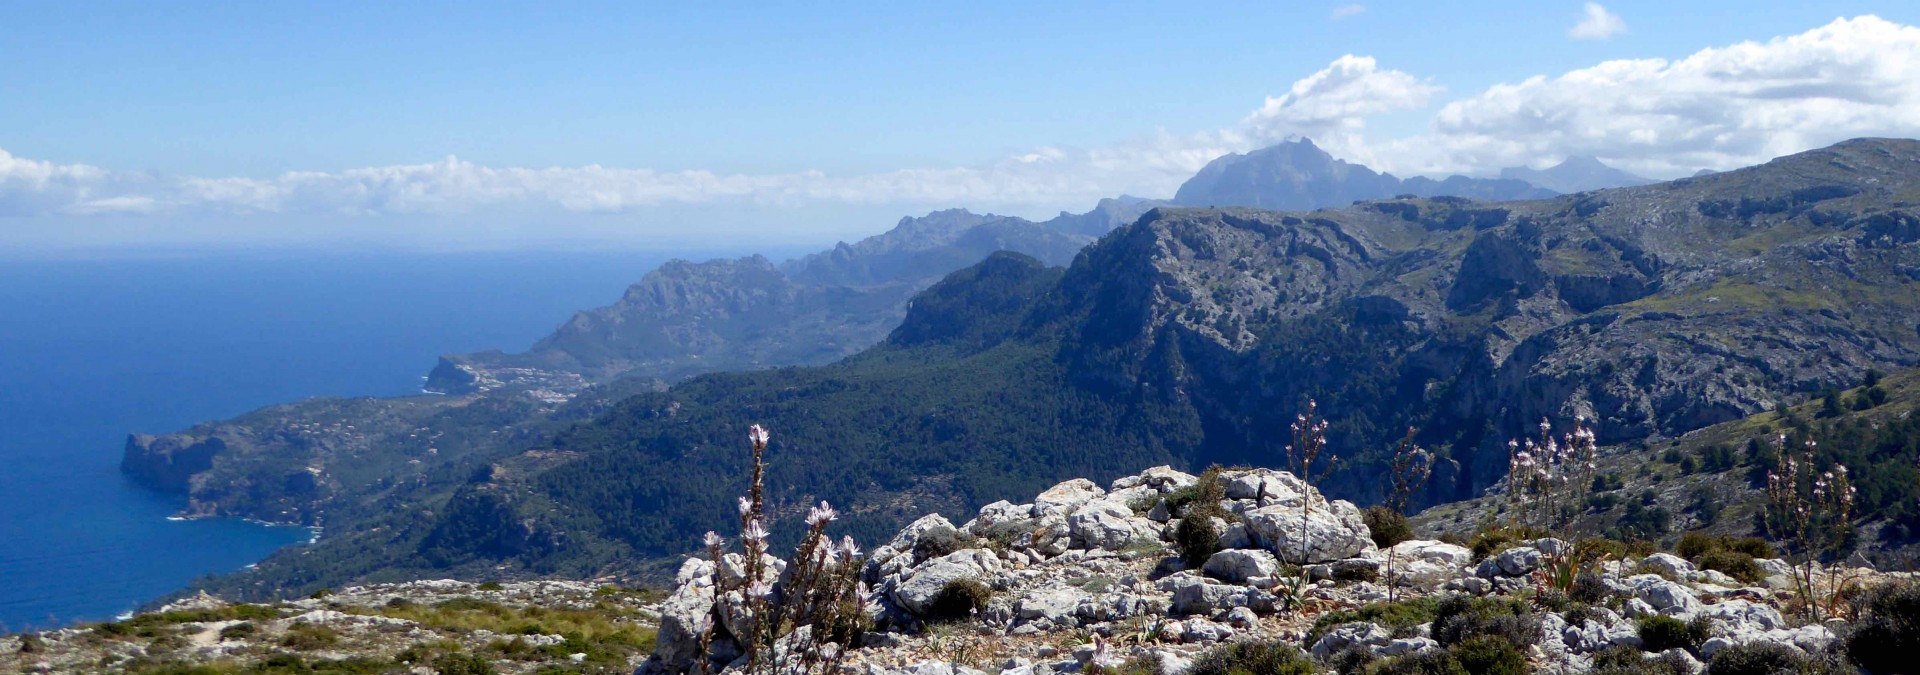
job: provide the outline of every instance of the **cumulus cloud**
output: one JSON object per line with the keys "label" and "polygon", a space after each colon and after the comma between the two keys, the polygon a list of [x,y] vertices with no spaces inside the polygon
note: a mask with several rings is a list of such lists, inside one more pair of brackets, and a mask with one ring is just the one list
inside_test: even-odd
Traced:
{"label": "cumulus cloud", "polygon": [[1837,21],[1798,35],[1703,50],[1674,62],[1661,59],[1616,60],[1554,76],[1537,76],[1515,83],[1496,85],[1475,96],[1447,103],[1436,115],[1431,136],[1403,143],[1407,159],[1438,169],[1510,166],[1553,156],[1592,155],[1650,175],[1678,175],[1702,168],[1733,168],[1863,135],[1920,136],[1920,29],[1868,16]]}
{"label": "cumulus cloud", "polygon": [[1568,35],[1572,38],[1582,40],[1605,40],[1626,32],[1626,24],[1618,15],[1613,13],[1599,3],[1587,2],[1584,6],[1581,20],[1568,30]]}
{"label": "cumulus cloud", "polygon": [[1366,117],[1423,107],[1442,89],[1401,71],[1380,68],[1373,57],[1344,55],[1325,68],[1294,83],[1286,93],[1278,97],[1268,97],[1261,107],[1244,120],[1243,125],[1256,139],[1268,141],[1303,136],[1318,139],[1330,139],[1357,135],[1364,129]]}
{"label": "cumulus cloud", "polygon": [[1356,3],[1347,3],[1336,6],[1332,11],[1330,19],[1337,21],[1364,13],[1366,10],[1366,6]]}

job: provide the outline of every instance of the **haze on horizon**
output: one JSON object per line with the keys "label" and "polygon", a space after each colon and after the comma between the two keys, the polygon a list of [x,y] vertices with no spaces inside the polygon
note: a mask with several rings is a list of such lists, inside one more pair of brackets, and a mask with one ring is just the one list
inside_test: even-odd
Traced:
{"label": "haze on horizon", "polygon": [[1210,159],[1304,136],[1341,158],[1400,175],[1491,175],[1508,166],[1544,167],[1580,155],[1654,179],[1729,169],[1859,136],[1920,137],[1920,10],[1872,3],[1477,3],[1471,7],[1335,2],[1244,4],[1211,8],[992,5],[953,10],[889,6],[744,9],[579,6],[562,13],[535,6],[39,5],[12,8],[16,33],[0,44],[0,194],[0,258],[137,250],[205,251],[249,248],[479,250],[815,245],[877,233],[900,216],[953,207],[1040,218],[1122,194],[1164,198]]}

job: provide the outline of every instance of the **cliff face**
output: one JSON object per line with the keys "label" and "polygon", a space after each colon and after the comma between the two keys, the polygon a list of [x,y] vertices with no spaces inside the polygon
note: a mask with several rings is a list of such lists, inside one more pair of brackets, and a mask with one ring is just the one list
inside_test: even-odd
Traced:
{"label": "cliff face", "polygon": [[902,319],[908,298],[948,273],[968,266],[999,250],[1018,252],[1054,264],[1064,264],[1097,235],[1144,212],[1149,204],[1141,200],[1105,200],[1092,211],[1040,222],[953,209],[902,220],[889,232],[778,265],[760,256],[703,262],[673,261],[647,274],[612,305],[581,312],[523,353],[486,352],[445,356],[427,379],[428,390],[454,394],[483,391],[529,379],[549,379],[558,374],[579,374],[587,384],[625,377],[671,382],[705,372],[830,363],[878,343]]}
{"label": "cliff face", "polygon": [[1862,140],[1714,176],[1495,207],[1446,199],[1381,202],[1305,217],[1234,211],[1163,211],[1104,241],[1061,284],[1073,349],[1064,352],[1081,381],[1192,405],[1220,437],[1258,448],[1274,421],[1260,410],[1289,409],[1314,396],[1348,429],[1364,430],[1350,451],[1381,446],[1395,430],[1416,425],[1464,464],[1450,496],[1472,495],[1500,474],[1493,447],[1540,418],[1597,417],[1604,442],[1666,437],[1766,410],[1783,397],[1854,382],[1869,368],[1901,368],[1920,361],[1920,246],[1886,223],[1909,222],[1920,185],[1920,143]]}
{"label": "cliff face", "polygon": [[218,438],[205,438],[177,435],[160,437],[144,434],[134,434],[129,436],[124,448],[120,470],[146,486],[162,491],[183,493],[187,491],[192,476],[212,468],[214,457],[226,449],[223,441]]}

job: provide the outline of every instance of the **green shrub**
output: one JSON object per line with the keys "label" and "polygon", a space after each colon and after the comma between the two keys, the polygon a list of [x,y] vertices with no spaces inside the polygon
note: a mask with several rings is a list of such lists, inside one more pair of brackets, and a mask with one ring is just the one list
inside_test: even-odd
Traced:
{"label": "green shrub", "polygon": [[1397,637],[1409,637],[1417,626],[1432,621],[1439,601],[1432,597],[1392,602],[1375,602],[1350,610],[1336,610],[1319,615],[1304,644],[1314,644],[1328,629],[1341,624],[1355,622],[1369,622],[1385,627]]}
{"label": "green shrub", "polygon": [[934,597],[928,609],[926,618],[938,621],[966,619],[978,612],[985,610],[993,595],[993,589],[978,579],[964,578],[948,582]]}
{"label": "green shrub", "polygon": [[45,645],[42,639],[38,634],[32,633],[27,633],[20,636],[20,643],[17,651],[22,654],[29,654],[42,653],[45,649]]}
{"label": "green shrub", "polygon": [[1318,670],[1307,657],[1294,647],[1283,641],[1247,640],[1213,647],[1195,657],[1186,675],[1318,675]]}
{"label": "green shrub", "polygon": [[290,626],[280,642],[283,647],[304,651],[318,650],[333,646],[339,642],[340,634],[330,627],[303,622],[298,622]]}
{"label": "green shrub", "polygon": [[1712,622],[1704,617],[1688,622],[1667,616],[1652,615],[1642,617],[1637,621],[1636,630],[1644,651],[1657,653],[1677,648],[1696,653],[1701,644],[1712,637]]}
{"label": "green shrub", "polygon": [[1691,560],[1699,557],[1711,551],[1721,548],[1719,538],[1699,532],[1689,532],[1684,534],[1676,544],[1673,552],[1678,556]]}
{"label": "green shrub", "polygon": [[1085,672],[1089,675],[1166,675],[1159,659],[1150,654],[1147,654],[1128,659],[1117,668],[1103,668],[1096,665],[1090,664]]}
{"label": "green shrub", "polygon": [[1756,559],[1763,559],[1774,558],[1776,554],[1772,546],[1767,540],[1757,537],[1745,537],[1743,538],[1730,538],[1725,540],[1727,549],[1735,552],[1742,553]]}
{"label": "green shrub", "polygon": [[1389,548],[1399,543],[1413,539],[1414,534],[1411,522],[1405,515],[1384,506],[1373,506],[1363,511],[1363,518],[1370,531],[1372,539],[1377,546],[1382,549]]}
{"label": "green shrub", "polygon": [[925,560],[941,557],[962,550],[979,546],[979,541],[970,535],[951,528],[940,527],[923,533],[916,541],[912,552],[916,560]]}
{"label": "green shrub", "polygon": [[432,666],[437,675],[495,675],[497,671],[488,660],[477,655],[461,653],[450,653],[434,659]]}
{"label": "green shrub", "polygon": [[1692,562],[1701,569],[1715,570],[1749,583],[1758,581],[1764,577],[1764,571],[1757,565],[1756,558],[1764,558],[1773,556],[1772,547],[1764,540],[1756,538],[1736,538],[1694,532],[1683,535],[1675,548],[1675,553]]}
{"label": "green shrub", "polygon": [[491,581],[481,583],[477,587],[477,589],[483,591],[499,591],[504,589],[502,583]]}
{"label": "green shrub", "polygon": [[1753,556],[1741,552],[1729,550],[1717,550],[1706,553],[1693,562],[1701,569],[1718,571],[1741,581],[1751,583],[1764,579],[1765,573]]}
{"label": "green shrub", "polygon": [[1520,542],[1529,538],[1525,533],[1516,528],[1502,527],[1484,527],[1474,533],[1467,546],[1471,551],[1476,562],[1516,546]]}
{"label": "green shrub", "polygon": [[1174,532],[1175,548],[1189,568],[1198,568],[1221,549],[1219,539],[1222,533],[1216,530],[1210,520],[1214,518],[1224,518],[1228,515],[1219,504],[1225,497],[1225,484],[1220,467],[1216,465],[1208,468],[1193,485],[1176,492],[1169,496],[1169,508],[1182,517]]}
{"label": "green shrub", "polygon": [[1498,635],[1480,635],[1461,642],[1449,648],[1450,653],[1469,674],[1476,675],[1523,675],[1529,671],[1526,653],[1520,646]]}
{"label": "green shrub", "polygon": [[1451,647],[1477,637],[1493,636],[1520,647],[1531,646],[1539,641],[1541,633],[1540,623],[1526,603],[1516,599],[1498,599],[1453,595],[1440,600],[1436,607],[1432,627],[1433,639],[1443,646]]}
{"label": "green shrub", "polygon": [[1175,530],[1174,544],[1182,559],[1189,568],[1199,568],[1214,554],[1221,550],[1219,533],[1212,524],[1210,516],[1203,513],[1190,513],[1187,517],[1181,520]]}
{"label": "green shrub", "polygon": [[1371,664],[1361,672],[1365,675],[1471,675],[1450,652],[1440,649],[1431,649],[1423,652],[1377,661]]}
{"label": "green shrub", "polygon": [[1907,672],[1913,667],[1915,655],[1920,653],[1920,585],[1901,584],[1874,590],[1867,595],[1865,603],[1866,615],[1845,641],[1845,653],[1855,664],[1875,675]]}
{"label": "green shrub", "polygon": [[1704,675],[1804,675],[1823,672],[1822,664],[1803,655],[1792,647],[1777,643],[1763,641],[1731,646],[1718,650],[1707,666]]}
{"label": "green shrub", "polygon": [[1603,603],[1612,592],[1602,576],[1590,571],[1584,571],[1577,574],[1571,587],[1568,592],[1569,598],[1576,603],[1595,604]]}
{"label": "green shrub", "polygon": [[1592,657],[1593,668],[1590,675],[1693,675],[1692,666],[1683,658],[1676,654],[1648,655],[1637,649],[1624,646],[1614,646],[1596,653]]}
{"label": "green shrub", "polygon": [[230,625],[220,629],[219,636],[220,640],[241,640],[252,637],[258,633],[258,627],[249,621]]}

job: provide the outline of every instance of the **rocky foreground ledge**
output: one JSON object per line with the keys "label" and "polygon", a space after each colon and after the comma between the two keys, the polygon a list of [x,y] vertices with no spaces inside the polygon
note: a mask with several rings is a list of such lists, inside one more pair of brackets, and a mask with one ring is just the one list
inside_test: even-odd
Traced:
{"label": "rocky foreground ledge", "polygon": [[[1513,542],[1480,557],[1464,546],[1431,540],[1406,540],[1382,551],[1353,503],[1329,500],[1290,473],[1266,470],[1225,471],[1219,510],[1195,510],[1189,502],[1199,478],[1160,466],[1116,481],[1106,491],[1085,479],[1061,483],[1024,505],[998,501],[958,526],[938,514],[924,517],[872,552],[863,571],[873,631],[839,662],[842,670],[868,674],[946,675],[997,672],[1003,675],[1091,672],[1186,674],[1220,645],[1251,642],[1288,645],[1299,653],[1301,672],[1453,672],[1440,655],[1487,626],[1500,626],[1524,663],[1522,673],[1697,673],[1723,649],[1765,643],[1766,658],[1822,658],[1846,623],[1795,621],[1782,611],[1792,596],[1788,564],[1778,560],[1756,560],[1761,575],[1750,585],[1664,552],[1598,563],[1575,599],[1544,590],[1543,566],[1569,545],[1555,538]],[[722,605],[720,626],[712,626],[715,570],[698,557],[681,567],[674,592],[662,605],[658,647],[641,673],[709,672],[746,663],[728,639],[745,620],[734,597]],[[1220,549],[1191,570],[1175,552],[1181,525],[1173,512],[1207,512]],[[1907,578],[1865,570],[1834,571],[1863,587]],[[954,594],[964,594],[965,616],[954,616]],[[742,560],[731,554],[722,560],[736,577]],[[713,642],[702,665],[701,635]]]}
{"label": "rocky foreground ledge", "polygon": [[0,673],[115,673],[216,675],[226,673],[492,673],[578,672],[628,673],[652,649],[657,595],[604,584],[564,581],[482,583],[436,580],[352,587],[304,599],[270,604],[230,604],[203,594],[123,621],[21,635],[0,636]]}
{"label": "rocky foreground ledge", "polygon": [[[1571,594],[1546,590],[1544,568],[1569,545],[1555,538],[1512,542],[1480,551],[1442,541],[1410,539],[1381,550],[1358,507],[1328,499],[1289,473],[1265,470],[1219,472],[1213,507],[1194,501],[1200,478],[1160,466],[1102,488],[1085,479],[1061,483],[1026,504],[994,503],[958,526],[940,515],[926,515],[868,554],[860,570],[868,629],[835,664],[839,672],[863,675],[1218,674],[1223,657],[1260,658],[1248,645],[1283,650],[1284,663],[1242,667],[1251,673],[1699,673],[1719,655],[1759,646],[1787,669],[1727,672],[1806,672],[1853,629],[1844,619],[1814,622],[1793,618],[1790,569],[1780,560],[1757,560],[1747,583],[1664,552],[1605,561]],[[740,576],[742,557],[728,553],[718,574],[706,559],[688,559],[668,596],[593,583],[550,581],[477,584],[442,580],[354,587],[316,597],[268,605],[233,605],[202,596],[122,622],[0,638],[0,672],[238,673],[243,672],[468,673],[711,673],[746,667],[732,636],[751,628],[736,591],[726,591],[716,613],[714,580]],[[1838,568],[1829,572],[1860,587],[1912,582],[1909,575]],[[1190,569],[1178,551],[1196,529],[1209,533],[1219,549]],[[1510,664],[1486,660],[1489,633],[1512,647]],[[1182,527],[1181,513],[1207,517],[1206,528]]]}

